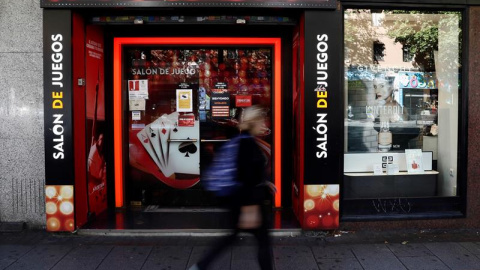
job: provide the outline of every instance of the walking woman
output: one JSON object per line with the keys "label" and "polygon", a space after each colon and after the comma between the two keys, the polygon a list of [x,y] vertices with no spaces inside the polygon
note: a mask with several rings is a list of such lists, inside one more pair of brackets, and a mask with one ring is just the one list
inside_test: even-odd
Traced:
{"label": "walking woman", "polygon": [[270,182],[265,180],[265,168],[268,161],[256,141],[255,136],[263,135],[266,129],[265,122],[265,115],[263,109],[256,106],[245,108],[240,117],[238,127],[244,136],[240,141],[237,162],[237,181],[241,183],[241,187],[232,195],[225,199],[230,211],[230,223],[233,233],[223,239],[196,264],[191,267],[190,270],[202,270],[207,269],[211,262],[224,250],[234,242],[239,232],[244,231],[252,233],[258,241],[258,260],[262,270],[269,270],[273,269],[272,262],[272,255],[268,231],[269,225],[267,215],[269,210],[264,206],[264,202],[269,198],[268,192],[275,193],[277,188]]}

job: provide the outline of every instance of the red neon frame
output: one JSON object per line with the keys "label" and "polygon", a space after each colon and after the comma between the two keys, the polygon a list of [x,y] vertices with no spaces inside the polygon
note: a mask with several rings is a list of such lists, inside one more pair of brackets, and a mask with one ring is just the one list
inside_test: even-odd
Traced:
{"label": "red neon frame", "polygon": [[281,38],[261,38],[215,37],[161,37],[157,38],[139,37],[133,38],[114,38],[114,61],[113,65],[114,71],[113,104],[114,116],[114,161],[115,183],[115,207],[124,207],[124,187],[123,164],[123,140],[122,133],[123,129],[122,100],[122,50],[124,45],[240,45],[264,45],[273,46],[274,56],[274,79],[273,83],[274,95],[273,105],[274,113],[274,179],[277,190],[274,203],[275,207],[281,207],[281,132],[282,128],[281,123]]}

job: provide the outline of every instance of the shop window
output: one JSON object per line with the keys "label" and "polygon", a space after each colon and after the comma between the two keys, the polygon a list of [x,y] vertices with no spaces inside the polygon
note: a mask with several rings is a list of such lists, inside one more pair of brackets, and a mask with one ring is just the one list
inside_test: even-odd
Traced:
{"label": "shop window", "polygon": [[[230,138],[238,134],[237,122],[244,108],[256,105],[266,108],[271,108],[271,95],[273,72],[272,47],[232,47],[228,48],[208,47],[170,47],[158,45],[132,46],[126,49],[124,61],[125,87],[128,92],[128,128],[129,162],[127,182],[131,205],[149,205],[155,207],[214,206],[219,202],[210,194],[203,190],[200,175],[200,165],[207,166],[211,161],[215,150]],[[270,109],[265,109],[266,123],[264,133],[259,136],[258,142],[265,146],[265,156],[271,165],[270,145],[272,145],[272,115]]]}
{"label": "shop window", "polygon": [[461,12],[432,12],[393,10],[373,11],[366,9],[346,9],[344,19],[345,31],[344,42],[348,56],[345,60],[345,143],[343,196],[346,212],[350,210],[348,201],[365,201],[365,206],[360,212],[371,215],[403,215],[407,217],[419,212],[433,210],[425,208],[427,204],[418,203],[419,199],[457,198],[457,176],[459,133],[459,98],[461,71]]}

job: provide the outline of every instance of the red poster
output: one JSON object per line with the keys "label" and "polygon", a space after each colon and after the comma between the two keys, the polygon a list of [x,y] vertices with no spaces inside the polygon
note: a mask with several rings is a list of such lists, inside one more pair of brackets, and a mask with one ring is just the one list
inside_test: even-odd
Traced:
{"label": "red poster", "polygon": [[236,107],[248,107],[252,106],[252,96],[250,95],[237,95],[236,98]]}
{"label": "red poster", "polygon": [[189,115],[179,115],[178,120],[178,126],[181,127],[194,127],[195,121],[195,115],[191,114],[187,114]]}
{"label": "red poster", "polygon": [[107,209],[106,165],[104,149],[105,115],[104,82],[104,49],[103,32],[101,28],[97,26],[87,26],[86,33],[86,97],[87,131],[87,140],[88,146],[87,150],[88,156],[87,164],[88,190],[88,204],[90,213],[97,215]]}

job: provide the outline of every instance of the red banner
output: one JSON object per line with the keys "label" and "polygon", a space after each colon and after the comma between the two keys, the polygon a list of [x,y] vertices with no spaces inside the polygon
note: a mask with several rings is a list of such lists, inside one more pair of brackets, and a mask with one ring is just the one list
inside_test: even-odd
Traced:
{"label": "red banner", "polygon": [[102,29],[97,26],[87,26],[86,33],[86,104],[87,126],[88,158],[87,162],[88,182],[88,198],[89,212],[97,215],[107,209],[106,165],[104,149],[105,115],[104,80],[104,46]]}
{"label": "red banner", "polygon": [[195,121],[195,115],[193,114],[189,114],[187,115],[179,115],[178,120],[178,126],[181,127],[194,127]]}
{"label": "red banner", "polygon": [[252,106],[252,96],[250,95],[237,95],[235,99],[236,103],[236,107],[248,107]]}

